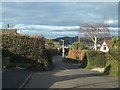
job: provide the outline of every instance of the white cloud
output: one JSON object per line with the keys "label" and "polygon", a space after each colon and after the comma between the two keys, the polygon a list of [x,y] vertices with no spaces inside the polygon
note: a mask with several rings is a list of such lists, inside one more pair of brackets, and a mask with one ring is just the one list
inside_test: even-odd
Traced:
{"label": "white cloud", "polygon": [[[42,35],[47,38],[52,38],[63,37],[67,36],[71,37],[72,36],[73,37],[78,35],[78,31],[77,31],[79,28],[79,26],[57,26],[43,25],[28,25],[22,24],[18,24],[16,25],[12,28],[17,28],[18,29],[18,33],[24,34],[37,35]],[[118,31],[118,27],[108,27],[109,31],[110,29],[110,34],[113,35],[117,35]],[[81,33],[82,36],[85,34]]]}
{"label": "white cloud", "polygon": [[75,29],[73,30],[79,29],[79,26],[56,26],[42,25],[28,25],[22,24],[18,24],[13,27],[11,28],[23,29],[36,30],[36,29],[41,30],[41,29],[54,30],[71,30]]}
{"label": "white cloud", "polygon": [[108,29],[112,31],[116,31],[120,30],[120,28],[116,27],[109,27]]}
{"label": "white cloud", "polygon": [[116,20],[107,20],[103,22],[106,24],[118,24],[118,21]]}
{"label": "white cloud", "polygon": [[2,28],[2,22],[0,22],[0,28]]}

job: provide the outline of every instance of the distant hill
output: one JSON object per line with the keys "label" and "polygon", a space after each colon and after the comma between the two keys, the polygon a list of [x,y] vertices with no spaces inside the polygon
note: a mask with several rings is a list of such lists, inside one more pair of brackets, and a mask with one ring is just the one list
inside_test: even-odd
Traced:
{"label": "distant hill", "polygon": [[62,45],[62,41],[61,40],[62,38],[65,42],[65,46],[72,44],[72,43],[77,41],[78,39],[78,37],[62,37],[58,38],[52,40],[58,42]]}
{"label": "distant hill", "polygon": [[[65,46],[70,45],[74,42],[78,41],[78,37],[77,36],[75,37],[62,37],[54,39],[52,39],[53,41],[58,42],[62,45],[62,43],[61,39],[63,39],[65,42]],[[91,39],[89,38],[80,38],[80,42],[81,40],[84,44],[92,46],[90,45],[93,45],[93,43]],[[98,39],[98,44],[100,44],[103,40],[103,38],[99,38],[101,39]],[[109,39],[110,39],[110,38],[109,37]]]}

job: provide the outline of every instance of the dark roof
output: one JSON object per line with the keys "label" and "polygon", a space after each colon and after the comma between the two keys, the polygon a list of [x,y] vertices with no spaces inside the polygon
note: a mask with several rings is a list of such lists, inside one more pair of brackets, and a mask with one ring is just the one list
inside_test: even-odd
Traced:
{"label": "dark roof", "polygon": [[113,47],[114,43],[113,44],[112,40],[105,40],[102,42],[106,41],[104,42],[106,43],[108,47]]}

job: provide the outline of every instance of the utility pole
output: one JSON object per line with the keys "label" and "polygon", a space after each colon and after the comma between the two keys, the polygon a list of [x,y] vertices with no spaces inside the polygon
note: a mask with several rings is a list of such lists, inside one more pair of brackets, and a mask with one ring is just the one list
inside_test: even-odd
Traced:
{"label": "utility pole", "polygon": [[64,40],[62,39],[60,40],[63,42],[62,49],[62,57],[63,59],[65,55],[64,52],[65,54],[64,44]]}

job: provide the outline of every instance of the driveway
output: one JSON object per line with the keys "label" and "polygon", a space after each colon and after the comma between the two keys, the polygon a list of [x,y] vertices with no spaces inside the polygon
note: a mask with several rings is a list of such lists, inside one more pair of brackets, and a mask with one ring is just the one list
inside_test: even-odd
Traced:
{"label": "driveway", "polygon": [[59,56],[55,56],[54,55],[53,60],[55,67],[55,69],[51,71],[43,72],[33,72],[32,76],[28,82],[25,86],[25,88],[118,88],[118,78],[116,77],[104,76],[101,74],[97,72],[95,72],[88,70],[81,69],[80,70],[79,65],[75,64],[66,64],[61,61],[61,57]]}

